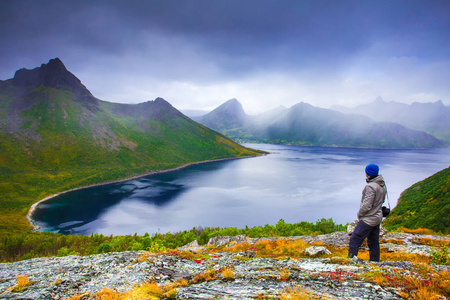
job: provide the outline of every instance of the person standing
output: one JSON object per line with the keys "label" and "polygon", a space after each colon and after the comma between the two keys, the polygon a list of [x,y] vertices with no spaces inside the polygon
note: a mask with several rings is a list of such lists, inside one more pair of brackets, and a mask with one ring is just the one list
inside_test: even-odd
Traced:
{"label": "person standing", "polygon": [[385,182],[381,174],[379,174],[379,167],[375,164],[370,164],[365,167],[366,180],[367,184],[362,192],[362,196],[359,210],[357,214],[358,222],[356,227],[350,238],[348,256],[350,258],[357,257],[360,246],[366,238],[369,249],[370,261],[380,262],[380,249],[379,242],[380,224],[383,218],[382,205],[384,203],[387,191]]}

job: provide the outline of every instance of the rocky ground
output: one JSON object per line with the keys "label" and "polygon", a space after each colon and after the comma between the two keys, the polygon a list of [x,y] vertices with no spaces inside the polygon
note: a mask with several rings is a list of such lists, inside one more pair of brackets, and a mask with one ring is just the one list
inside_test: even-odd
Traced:
{"label": "rocky ground", "polygon": [[[250,250],[241,252],[227,252],[226,248],[219,252],[213,253],[206,259],[190,259],[176,254],[146,255],[142,252],[136,251],[102,254],[83,257],[77,256],[39,258],[0,265],[0,299],[64,299],[74,295],[88,295],[98,292],[105,287],[113,290],[124,291],[141,282],[152,281],[163,284],[182,278],[190,280],[198,274],[228,268],[234,271],[231,279],[218,272],[214,280],[204,281],[178,288],[177,299],[252,299],[263,296],[275,296],[289,286],[300,286],[309,288],[317,295],[324,295],[332,299],[400,299],[400,290],[393,287],[383,287],[367,280],[362,280],[358,275],[375,270],[388,273],[401,272],[407,276],[416,276],[412,262],[403,261],[372,263],[334,258],[308,258],[294,259],[287,257],[280,259],[256,257],[256,253]],[[448,242],[450,238],[399,233],[391,233],[384,237],[382,247],[395,252],[430,254],[430,246],[416,244],[418,238],[442,239]],[[348,235],[342,231],[330,234],[313,237],[294,237],[290,239],[302,239],[310,243],[321,242],[326,245],[341,246],[348,246]],[[254,244],[263,239],[249,239],[243,235],[236,237],[219,237],[210,240],[210,246],[246,241]],[[17,288],[18,276],[28,276],[29,284],[22,290]],[[180,250],[201,252],[204,248],[193,242]],[[449,266],[431,266],[437,270],[449,270]],[[314,247],[310,251],[327,251],[322,247]]]}

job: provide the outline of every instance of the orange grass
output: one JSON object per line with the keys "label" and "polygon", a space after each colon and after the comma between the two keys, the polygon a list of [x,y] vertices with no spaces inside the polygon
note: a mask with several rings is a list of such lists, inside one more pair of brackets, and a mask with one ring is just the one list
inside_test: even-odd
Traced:
{"label": "orange grass", "polygon": [[450,245],[450,241],[441,239],[423,238],[416,237],[411,240],[411,241],[416,244],[426,245],[436,247],[449,247]]}
{"label": "orange grass", "polygon": [[225,280],[230,280],[234,279],[234,270],[230,267],[226,268],[225,267],[222,271],[222,275]]}
{"label": "orange grass", "polygon": [[136,262],[152,261],[150,259],[150,257],[155,257],[157,254],[150,252],[147,251],[145,252],[141,255],[138,258],[137,256]]}
{"label": "orange grass", "polygon": [[413,295],[413,299],[422,300],[429,300],[440,299],[440,295],[436,292],[431,289],[432,288],[424,287],[419,287],[415,293]]}
{"label": "orange grass", "polygon": [[232,245],[228,247],[227,247],[226,251],[231,252],[240,252],[244,251],[251,250],[253,246],[249,243],[247,242],[243,242],[241,243],[235,243]]}
{"label": "orange grass", "polygon": [[18,275],[16,275],[18,283],[16,284],[21,286],[25,285],[29,285],[29,279],[27,275],[22,275],[24,276]]}
{"label": "orange grass", "polygon": [[384,238],[380,240],[380,244],[383,243],[389,243],[403,245],[405,244],[403,240],[399,239],[386,239]]}
{"label": "orange grass", "polygon": [[[252,245],[247,242],[235,244],[226,249],[230,252],[240,252],[250,250],[256,251],[257,257],[264,257],[279,258],[283,257],[300,258],[308,257],[307,255],[302,253],[302,251],[311,245],[300,239],[295,240],[285,239],[279,239],[275,241],[263,240]],[[381,246],[381,252],[380,261],[409,261],[415,263],[430,263],[430,257],[419,254],[405,253],[389,252]],[[325,257],[340,257],[345,258],[348,254],[348,247],[338,247],[330,245],[325,245],[331,254],[322,256]],[[364,260],[369,260],[369,252],[366,250],[360,250],[358,257]],[[312,245],[322,246],[325,244],[318,242],[320,243],[313,243]],[[395,239],[389,242],[401,243],[400,241]]]}
{"label": "orange grass", "polygon": [[302,257],[302,251],[311,245],[300,239],[295,240],[285,239],[279,239],[275,241],[264,240],[259,242],[254,245],[257,255],[257,257],[270,257],[277,258],[284,257],[288,256],[294,258]]}
{"label": "orange grass", "polygon": [[313,293],[311,289],[307,288],[304,288],[300,286],[295,286],[297,287],[289,287],[284,290],[277,299],[284,300],[314,300],[318,299],[320,300],[322,299],[325,300],[329,298],[325,296],[318,296]]}
{"label": "orange grass", "polygon": [[[360,279],[373,282],[381,286],[387,286],[401,289],[402,296],[409,298],[431,300],[438,295],[450,297],[450,272],[445,271],[437,272],[429,265],[431,258],[422,254],[401,253],[393,253],[381,248],[381,261],[409,261],[414,263],[414,275],[408,276],[400,271],[390,272],[375,270],[359,275],[350,275]],[[209,253],[174,252],[177,256],[189,259],[202,261],[212,257],[212,253],[217,251],[238,252],[253,250],[257,257],[283,258],[287,257],[296,258],[307,257],[301,252],[311,245],[301,239],[278,239],[274,240],[262,240],[252,245],[247,242],[233,244],[227,247],[208,248]],[[175,298],[177,293],[177,287],[218,279],[215,269],[208,269],[204,272],[197,274],[190,281],[184,280],[161,286],[154,282],[142,283],[126,293],[119,293],[106,289],[92,296],[91,299],[106,300],[131,299],[148,299]],[[318,299],[318,296],[313,294],[311,290],[304,289],[300,287],[295,287],[283,292],[280,299]],[[337,247],[325,245],[333,254],[323,256],[333,258],[343,264],[348,263],[347,255],[349,247]],[[225,280],[234,279],[235,275],[233,267],[226,267],[219,271]],[[288,280],[290,276],[290,268],[279,269],[280,275],[280,280]],[[362,259],[369,260],[369,251],[361,250],[358,256]],[[422,243],[433,243],[431,239],[424,238],[416,241]],[[138,261],[148,260],[153,255],[143,255]],[[409,230],[418,233],[429,232],[423,229]],[[400,240],[392,239],[384,241],[400,244]],[[75,296],[69,299],[75,300],[82,299]],[[317,246],[323,246],[323,243],[312,243]],[[29,279],[24,277],[23,282]],[[266,297],[261,294],[259,298]]]}
{"label": "orange grass", "polygon": [[399,232],[415,234],[430,235],[435,235],[437,234],[428,229],[424,228],[411,229],[403,227],[399,227],[396,231]]}
{"label": "orange grass", "polygon": [[12,287],[11,291],[16,292],[22,292],[28,288],[28,286],[29,286],[35,282],[30,282],[28,276],[26,275],[16,275],[17,280],[17,284],[13,287]]}
{"label": "orange grass", "polygon": [[360,279],[370,281],[384,287],[392,287],[401,289],[401,296],[405,298],[420,299],[436,299],[442,296],[449,298],[450,294],[450,272],[446,271],[434,272],[432,267],[425,264],[416,264],[413,270],[415,274],[409,275],[405,275],[401,269],[392,271],[380,270],[372,270],[366,273],[360,274],[356,277]]}
{"label": "orange grass", "polygon": [[107,288],[104,288],[94,296],[93,299],[98,300],[118,300],[122,299],[123,295]]}
{"label": "orange grass", "polygon": [[285,281],[289,280],[290,276],[290,269],[288,268],[282,268],[284,269],[280,269],[280,279],[281,281]]}
{"label": "orange grass", "polygon": [[205,271],[207,272],[201,273],[199,273],[196,275],[191,279],[191,283],[196,283],[214,280],[218,279],[217,278],[216,270],[212,269],[209,269]]}
{"label": "orange grass", "polygon": [[[181,286],[186,286],[190,284],[186,279],[181,279],[174,282],[164,285],[160,285],[154,282],[146,282],[136,285],[130,290],[126,292],[120,293],[107,288],[104,288],[99,292],[90,296],[89,299],[100,300],[130,300],[153,299],[160,299],[164,298],[175,299],[178,292],[177,288]],[[79,295],[68,298],[65,300],[77,300],[84,299],[90,295],[82,294],[84,295]]]}
{"label": "orange grass", "polygon": [[[416,253],[406,253],[388,252],[387,253],[385,249],[381,248],[380,259],[380,261],[409,261],[413,263],[422,263],[429,264],[431,260],[431,258],[425,255],[420,254]],[[358,256],[360,259],[367,260],[367,262],[370,258],[369,251],[363,250],[364,251],[359,251]]]}
{"label": "orange grass", "polygon": [[439,291],[448,298],[450,297],[450,272],[448,271],[442,271],[436,274],[432,274],[434,275],[431,280],[432,287]]}

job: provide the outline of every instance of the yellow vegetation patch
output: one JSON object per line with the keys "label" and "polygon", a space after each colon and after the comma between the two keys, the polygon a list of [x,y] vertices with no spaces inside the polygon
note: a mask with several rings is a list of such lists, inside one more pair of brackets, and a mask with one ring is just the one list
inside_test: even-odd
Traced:
{"label": "yellow vegetation patch", "polygon": [[[409,261],[415,263],[424,263],[429,264],[431,259],[428,256],[416,253],[405,253],[389,252],[381,247],[380,261]],[[365,260],[369,260],[370,256],[369,255],[369,251],[363,250],[358,253],[358,257],[361,259]]]}
{"label": "yellow vegetation patch", "polygon": [[424,287],[419,287],[415,293],[414,294],[413,298],[417,300],[429,300],[440,299],[440,295],[436,292],[431,289],[432,288]]}
{"label": "yellow vegetation patch", "polygon": [[29,286],[35,282],[30,282],[28,276],[24,275],[16,275],[17,280],[17,284],[10,289],[12,290],[10,291],[19,293],[25,291],[28,287]]}
{"label": "yellow vegetation patch", "polygon": [[234,272],[233,268],[229,267],[228,268],[224,268],[222,271],[222,275],[224,279],[229,280],[235,279],[234,278]]}
{"label": "yellow vegetation patch", "polygon": [[362,280],[368,280],[381,286],[390,287],[401,289],[400,295],[405,298],[412,299],[439,299],[450,296],[450,272],[446,271],[434,272],[432,267],[422,263],[415,265],[414,270],[416,274],[405,275],[402,269],[395,269],[391,271],[374,269],[368,272],[358,275],[357,277]]}
{"label": "yellow vegetation patch", "polygon": [[389,243],[394,244],[403,245],[405,244],[403,240],[399,239],[384,239],[384,238],[380,240],[380,243]]}
{"label": "yellow vegetation patch", "polygon": [[154,282],[146,282],[136,285],[130,290],[126,292],[120,293],[116,291],[106,288],[103,289],[99,292],[93,295],[86,294],[73,296],[65,300],[80,300],[89,297],[89,299],[100,300],[122,300],[163,299],[175,299],[178,292],[177,288],[183,286],[189,285],[188,281],[184,279],[181,279],[165,285],[160,285]]}
{"label": "yellow vegetation patch", "polygon": [[290,269],[288,268],[282,268],[284,269],[280,269],[280,280],[283,281],[287,281],[290,277]]}
{"label": "yellow vegetation patch", "polygon": [[212,269],[209,269],[205,271],[207,272],[201,273],[199,273],[196,275],[191,279],[191,283],[197,283],[202,282],[209,281],[217,279],[216,275],[216,270]]}
{"label": "yellow vegetation patch", "polygon": [[450,247],[450,241],[438,238],[437,239],[429,238],[422,238],[416,237],[411,240],[411,241],[416,244],[426,245],[436,247]]}
{"label": "yellow vegetation patch", "polygon": [[112,290],[107,288],[104,288],[94,296],[93,299],[98,300],[118,300],[123,299],[123,295]]}
{"label": "yellow vegetation patch", "polygon": [[435,235],[437,234],[428,229],[424,228],[411,229],[403,227],[400,227],[396,230],[399,232],[415,234],[430,235]]}
{"label": "yellow vegetation patch", "polygon": [[279,298],[281,300],[315,300],[319,299],[320,300],[322,299],[325,300],[329,298],[325,296],[320,296],[314,295],[314,294],[311,289],[304,288],[300,286],[295,286],[297,287],[290,287],[284,290],[281,294]]}

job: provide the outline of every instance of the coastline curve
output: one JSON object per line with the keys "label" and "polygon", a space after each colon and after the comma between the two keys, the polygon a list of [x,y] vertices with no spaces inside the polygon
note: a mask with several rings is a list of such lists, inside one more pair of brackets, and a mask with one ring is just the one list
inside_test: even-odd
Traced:
{"label": "coastline curve", "polygon": [[[108,181],[106,182],[79,187],[64,191],[51,195],[32,204],[26,216],[28,221],[32,227],[31,231],[38,231],[42,228],[38,225],[37,225],[33,218],[33,215],[38,205],[43,203],[57,196],[77,190],[88,189],[88,188],[102,186],[111,184],[124,182],[137,179],[148,176],[170,172],[179,170],[187,167],[206,163],[223,161],[241,159],[259,157],[260,155],[255,156],[234,157],[203,161],[186,164],[175,168],[165,170],[155,171],[148,173],[143,174],[116,180]],[[269,154],[265,153],[264,155]]]}

